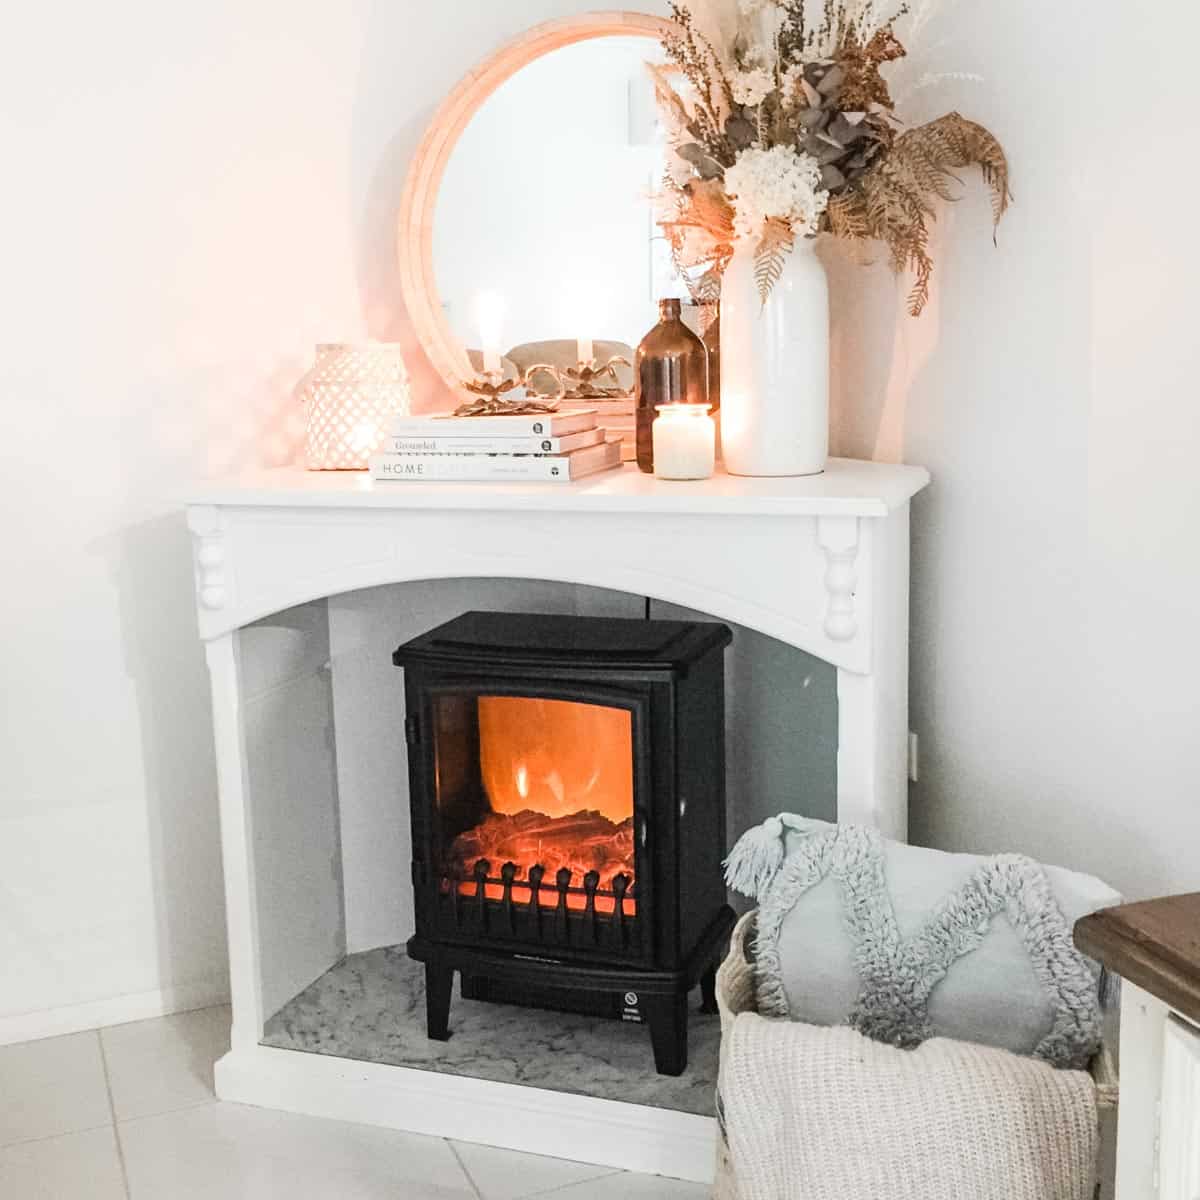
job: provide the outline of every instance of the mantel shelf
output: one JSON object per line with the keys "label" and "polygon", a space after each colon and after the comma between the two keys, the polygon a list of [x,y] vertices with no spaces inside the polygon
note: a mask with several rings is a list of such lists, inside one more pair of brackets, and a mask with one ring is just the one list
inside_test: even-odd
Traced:
{"label": "mantel shelf", "polygon": [[793,478],[743,478],[720,473],[710,480],[684,483],[659,480],[629,466],[564,485],[531,484],[375,482],[361,472],[310,472],[298,467],[264,470],[201,485],[188,500],[193,505],[249,507],[521,511],[588,513],[657,513],[687,515],[883,517],[903,506],[930,481],[924,468],[834,458],[823,475]]}

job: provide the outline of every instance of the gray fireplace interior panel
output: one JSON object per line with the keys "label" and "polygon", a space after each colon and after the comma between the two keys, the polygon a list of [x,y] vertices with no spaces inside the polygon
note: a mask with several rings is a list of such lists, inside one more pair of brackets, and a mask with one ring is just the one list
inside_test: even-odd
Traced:
{"label": "gray fireplace interior panel", "polygon": [[720,1031],[718,1016],[698,1014],[699,992],[691,995],[689,1067],[676,1079],[655,1073],[647,1028],[639,1024],[461,999],[456,988],[450,1018],[452,1037],[445,1043],[426,1038],[423,968],[409,958],[401,945],[349,955],[285,1005],[265,1025],[263,1045],[646,1105],[706,1116],[713,1116]]}
{"label": "gray fireplace interior panel", "polygon": [[[837,815],[838,698],[836,667],[752,629],[731,624],[735,639],[727,654],[727,713],[728,747],[727,786],[730,840],[776,813],[789,812],[835,822]],[[674,605],[653,601],[652,616],[665,619],[714,619]]]}

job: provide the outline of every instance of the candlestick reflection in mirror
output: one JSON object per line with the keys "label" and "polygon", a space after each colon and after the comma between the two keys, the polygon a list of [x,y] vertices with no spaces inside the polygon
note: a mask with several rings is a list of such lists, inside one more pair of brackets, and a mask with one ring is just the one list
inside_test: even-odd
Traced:
{"label": "candlestick reflection in mirror", "polygon": [[476,301],[476,310],[483,356],[483,371],[486,376],[499,378],[503,376],[502,360],[504,319],[506,314],[506,303],[503,296],[493,291],[486,291],[479,294]]}
{"label": "candlestick reflection in mirror", "polygon": [[656,477],[671,480],[697,480],[711,477],[715,469],[715,423],[710,415],[710,406],[705,404],[669,404],[657,406],[658,415],[652,426],[654,473]]}
{"label": "candlestick reflection in mirror", "polygon": [[601,367],[594,358],[587,361],[581,360],[577,365],[558,372],[567,399],[623,399],[631,396],[631,390],[623,386],[617,373],[618,366],[631,367],[629,360],[621,356],[612,356]]}

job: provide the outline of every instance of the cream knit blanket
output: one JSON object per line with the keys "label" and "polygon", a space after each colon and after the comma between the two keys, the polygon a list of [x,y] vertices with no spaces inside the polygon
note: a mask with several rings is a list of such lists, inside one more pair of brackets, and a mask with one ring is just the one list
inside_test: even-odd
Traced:
{"label": "cream knit blanket", "polygon": [[1061,1070],[1001,1050],[936,1038],[911,1051],[873,1042],[848,1027],[823,1028],[740,1013],[726,1027],[721,1083],[724,1116],[740,1200],[1090,1200],[1097,1143],[1096,1089],[1088,1073]]}

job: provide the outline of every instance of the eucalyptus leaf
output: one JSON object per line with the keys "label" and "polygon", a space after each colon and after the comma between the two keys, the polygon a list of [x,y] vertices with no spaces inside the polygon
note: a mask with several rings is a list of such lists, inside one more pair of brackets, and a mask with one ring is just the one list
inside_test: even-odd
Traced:
{"label": "eucalyptus leaf", "polygon": [[866,136],[867,130],[860,125],[853,123],[846,119],[845,115],[839,113],[830,123],[825,132],[831,138],[844,146],[848,146]]}
{"label": "eucalyptus leaf", "polygon": [[737,150],[741,151],[749,147],[757,139],[757,128],[753,123],[743,118],[731,118],[726,125],[725,133]]}
{"label": "eucalyptus leaf", "polygon": [[841,87],[845,79],[845,73],[842,67],[834,66],[824,75],[817,86],[822,95],[827,96],[831,95]]}
{"label": "eucalyptus leaf", "polygon": [[707,180],[722,177],[723,169],[719,163],[707,153],[703,146],[697,143],[685,143],[676,148],[676,153],[680,158],[694,166],[702,178]]}
{"label": "eucalyptus leaf", "polygon": [[845,175],[834,164],[825,164],[822,169],[822,183],[826,190],[833,191],[845,185],[847,181]]}
{"label": "eucalyptus leaf", "polygon": [[817,161],[818,165],[822,166],[840,160],[846,152],[842,147],[822,137],[810,137],[805,141],[804,150]]}

